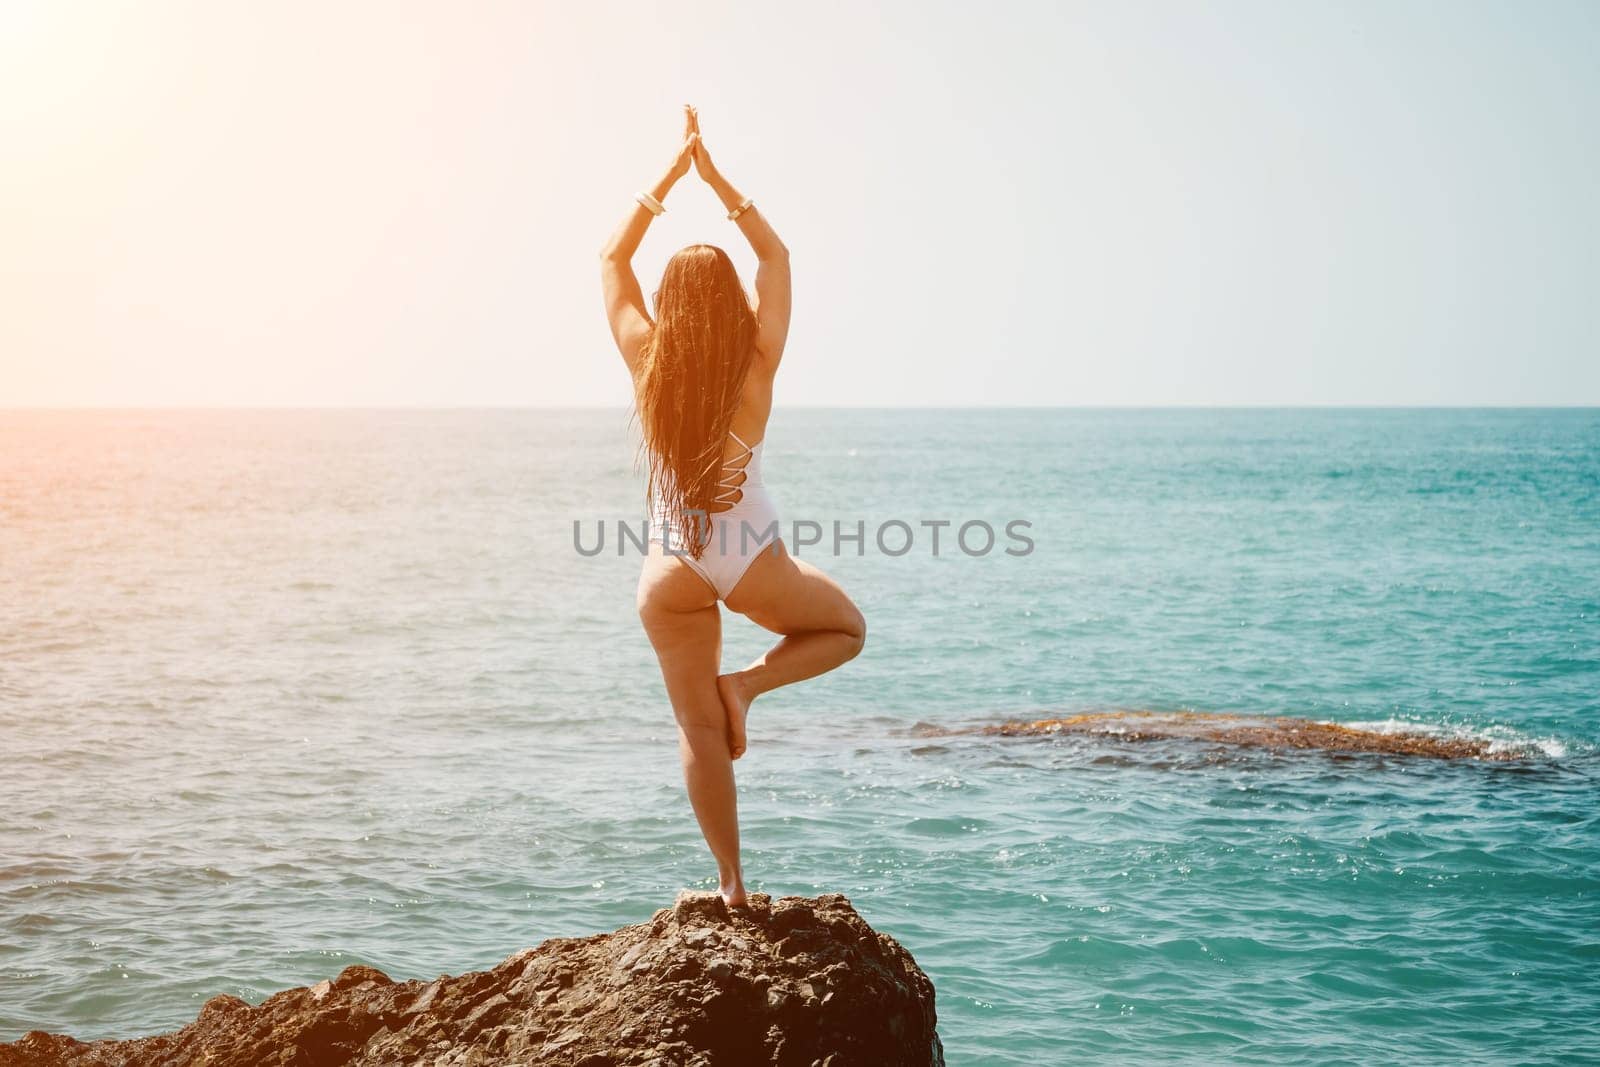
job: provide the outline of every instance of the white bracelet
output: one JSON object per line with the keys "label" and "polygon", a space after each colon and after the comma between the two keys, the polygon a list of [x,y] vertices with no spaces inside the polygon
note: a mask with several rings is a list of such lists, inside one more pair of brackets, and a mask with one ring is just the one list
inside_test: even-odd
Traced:
{"label": "white bracelet", "polygon": [[666,210],[663,204],[654,197],[649,192],[640,192],[636,194],[636,200],[654,215],[659,216]]}
{"label": "white bracelet", "polygon": [[728,214],[727,218],[730,220],[737,220],[746,210],[752,206],[752,199],[747,196],[741,204]]}

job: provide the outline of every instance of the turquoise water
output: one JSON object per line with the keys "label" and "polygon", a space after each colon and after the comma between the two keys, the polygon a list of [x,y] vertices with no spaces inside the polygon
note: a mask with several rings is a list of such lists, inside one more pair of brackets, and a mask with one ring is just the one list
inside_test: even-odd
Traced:
{"label": "turquoise water", "polygon": [[[846,584],[870,620],[866,652],[835,675],[758,701],[739,782],[751,886],[776,894],[839,891],[913,952],[934,980],[951,1064],[1592,1062],[1600,1029],[1600,411],[1228,411],[781,411],[769,431],[765,473],[785,517],[868,524],[863,555],[803,552]],[[361,961],[404,979],[484,967],[537,940],[637,922],[714,873],[681,791],[671,716],[632,605],[638,557],[575,552],[571,524],[639,518],[643,504],[624,412],[5,412],[0,423],[0,1041],[39,1027],[90,1039],[180,1027],[218,992],[256,1001]],[[1195,744],[932,736],[923,728],[1114,708],[1238,710],[1485,737],[1535,754],[1509,765],[1229,752]],[[1001,534],[989,555],[928,551],[922,520],[989,521]],[[897,518],[920,535],[903,557],[879,553],[871,532]],[[764,647],[760,633],[730,618],[724,655],[735,666]],[[1032,554],[1006,556],[1005,522],[1028,521]]]}

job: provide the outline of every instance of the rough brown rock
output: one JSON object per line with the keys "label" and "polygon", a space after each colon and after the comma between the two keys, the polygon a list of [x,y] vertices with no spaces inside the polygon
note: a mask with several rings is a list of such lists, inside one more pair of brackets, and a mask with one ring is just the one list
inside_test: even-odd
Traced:
{"label": "rough brown rock", "polygon": [[772,898],[754,893],[749,909],[728,910],[716,894],[685,894],[649,921],[591,937],[552,939],[507,958],[491,970],[396,983],[370,966],[349,966],[334,979],[280,992],[255,1006],[227,994],[206,1001],[196,1021],[173,1033],[144,1038],[85,1042],[36,1030],[0,1048],[0,1065],[247,1067],[534,1064],[558,1067],[752,1067],[765,1064],[801,1067],[943,1067],[932,984],[904,947],[870,927],[843,895]]}
{"label": "rough brown rock", "polygon": [[1219,713],[1118,711],[1083,714],[1060,718],[1008,722],[964,730],[930,729],[931,734],[975,733],[1014,737],[1072,734],[1101,736],[1115,741],[1194,740],[1274,750],[1304,749],[1340,753],[1377,753],[1447,759],[1514,760],[1529,754],[1495,747],[1485,740],[1444,738],[1418,732],[1378,732],[1290,717],[1251,717]]}

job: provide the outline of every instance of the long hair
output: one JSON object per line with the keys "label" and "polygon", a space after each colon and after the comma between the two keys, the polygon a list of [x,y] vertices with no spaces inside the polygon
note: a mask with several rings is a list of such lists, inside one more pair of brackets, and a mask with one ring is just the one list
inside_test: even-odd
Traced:
{"label": "long hair", "polygon": [[642,347],[636,378],[636,411],[642,430],[641,450],[649,466],[647,493],[661,502],[665,516],[688,543],[684,546],[696,559],[702,554],[701,532],[717,496],[725,441],[754,357],[757,321],[733,263],[723,248],[707,244],[691,244],[677,251],[668,261],[654,299],[656,321]]}

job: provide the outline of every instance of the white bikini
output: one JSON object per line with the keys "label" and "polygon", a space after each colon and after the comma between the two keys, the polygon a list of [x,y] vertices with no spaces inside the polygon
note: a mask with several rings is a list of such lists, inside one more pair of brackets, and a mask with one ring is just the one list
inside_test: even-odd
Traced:
{"label": "white bikini", "polygon": [[[650,540],[661,544],[682,559],[710,584],[719,599],[726,600],[761,550],[776,553],[779,530],[777,508],[762,481],[760,461],[764,440],[750,446],[730,430],[729,435],[745,451],[722,464],[723,476],[716,482],[719,491],[712,502],[715,507],[730,505],[705,517],[705,546],[698,560],[686,550],[690,542],[689,532],[672,527],[659,499],[653,500],[649,522]],[[686,518],[692,523],[702,518],[692,514]]]}

